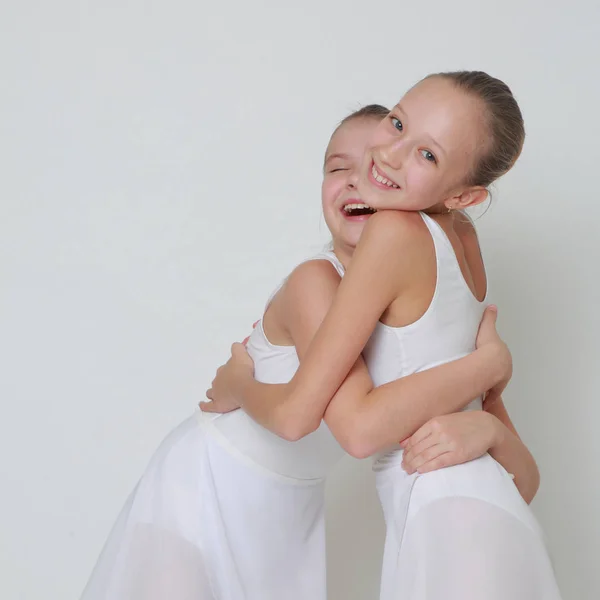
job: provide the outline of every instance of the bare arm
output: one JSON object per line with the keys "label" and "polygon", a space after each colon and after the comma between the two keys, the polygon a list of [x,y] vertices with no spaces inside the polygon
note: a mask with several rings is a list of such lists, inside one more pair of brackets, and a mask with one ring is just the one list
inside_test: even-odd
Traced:
{"label": "bare arm", "polygon": [[407,473],[425,473],[446,467],[467,462],[477,458],[487,452],[514,476],[514,482],[525,501],[529,503],[534,497],[539,485],[539,471],[531,454],[518,435],[500,398],[488,411],[465,411],[435,418],[429,421],[401,444],[404,449],[403,466]]}
{"label": "bare arm", "polygon": [[[398,240],[410,248],[415,246],[415,223],[395,220],[386,230],[378,226],[376,244],[370,242],[365,229],[366,247],[364,251],[357,250],[351,266],[341,284],[333,268],[326,262],[307,263],[290,280],[284,291],[288,294],[290,332],[302,362],[296,377],[289,384],[269,385],[256,382],[248,369],[234,379],[234,393],[242,398],[243,407],[254,419],[287,439],[297,439],[318,427],[323,415],[341,444],[354,456],[367,456],[406,437],[433,416],[457,410],[488,389],[506,374],[506,352],[501,343],[489,344],[467,357],[422,373],[412,375],[375,389],[360,354],[379,317],[399,291],[392,283],[398,279],[396,270],[401,270],[403,261],[418,265],[417,256],[405,248],[397,248]],[[393,238],[396,247],[381,248],[386,236]],[[376,257],[392,255],[401,259],[382,261]],[[347,324],[352,323],[351,336]]]}
{"label": "bare arm", "polygon": [[501,398],[493,404],[487,411],[495,420],[496,435],[492,444],[489,449],[490,455],[496,460],[510,473],[514,476],[514,481],[522,496],[527,503],[531,502],[539,489],[540,479],[539,469],[533,456],[520,438],[510,418]]}

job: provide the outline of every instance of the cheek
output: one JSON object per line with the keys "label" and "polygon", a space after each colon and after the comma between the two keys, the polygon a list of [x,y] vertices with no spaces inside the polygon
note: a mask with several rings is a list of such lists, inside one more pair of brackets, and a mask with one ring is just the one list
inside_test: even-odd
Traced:
{"label": "cheek", "polygon": [[379,126],[375,131],[371,137],[367,148],[367,152],[372,149],[376,147],[388,145],[394,141],[394,137],[393,133],[389,131],[387,127]]}
{"label": "cheek", "polygon": [[432,169],[427,167],[428,165],[419,164],[418,160],[413,160],[410,169],[407,169],[405,179],[406,179],[407,187],[413,191],[417,191],[430,188],[434,180],[433,173],[431,173]]}
{"label": "cheek", "polygon": [[343,187],[343,184],[339,181],[334,180],[336,179],[325,179],[322,184],[322,204],[324,208],[327,208],[333,206]]}

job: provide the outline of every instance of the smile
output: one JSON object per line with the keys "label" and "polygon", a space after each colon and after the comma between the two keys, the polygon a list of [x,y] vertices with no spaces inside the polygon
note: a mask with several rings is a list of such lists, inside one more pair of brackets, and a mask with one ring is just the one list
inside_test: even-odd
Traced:
{"label": "smile", "polygon": [[373,162],[371,170],[371,174],[374,180],[379,183],[384,185],[392,189],[399,189],[400,186],[383,176],[377,169],[374,162]]}
{"label": "smile", "polygon": [[345,214],[349,216],[357,216],[370,215],[375,213],[377,210],[363,203],[350,203],[345,205],[344,205],[342,209]]}

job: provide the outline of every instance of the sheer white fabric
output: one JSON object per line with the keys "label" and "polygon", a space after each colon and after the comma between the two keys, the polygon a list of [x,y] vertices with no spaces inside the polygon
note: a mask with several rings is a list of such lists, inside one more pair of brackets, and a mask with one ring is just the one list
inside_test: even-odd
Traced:
{"label": "sheer white fabric", "polygon": [[200,414],[185,421],[164,440],[125,506],[112,532],[81,600],[303,600],[307,598],[325,599],[324,480],[320,479],[297,480],[267,470],[242,456],[212,425],[212,416]]}
{"label": "sheer white fabric", "polygon": [[[397,446],[383,453],[375,462],[379,493],[387,523],[387,530],[380,600],[558,600],[560,595],[539,527],[531,511],[520,496],[512,480],[502,467],[488,455],[464,465],[459,465],[417,477],[407,475],[401,468],[402,451]],[[431,235],[436,253],[437,273],[435,289],[430,305],[421,318],[406,327],[390,327],[379,322],[365,349],[364,356],[375,386],[460,358],[473,351],[485,303],[477,300],[465,280],[451,242],[439,223],[422,213],[423,220]],[[481,410],[481,399],[474,399],[467,409]]]}
{"label": "sheer white fabric", "polygon": [[[287,442],[257,424],[240,409],[222,416],[199,412],[179,426],[163,441],[120,515],[81,600],[257,600],[326,600],[324,502],[324,477],[344,453],[324,424],[310,435],[295,443]],[[299,365],[295,348],[270,344],[260,322],[250,337],[247,348],[254,361],[256,379],[268,383],[289,382]]]}
{"label": "sheer white fabric", "polygon": [[423,475],[407,475],[399,466],[387,468],[377,474],[377,484],[387,524],[387,532],[380,600],[560,600],[560,594],[539,526],[530,509],[522,499],[510,477],[488,454],[474,461]]}

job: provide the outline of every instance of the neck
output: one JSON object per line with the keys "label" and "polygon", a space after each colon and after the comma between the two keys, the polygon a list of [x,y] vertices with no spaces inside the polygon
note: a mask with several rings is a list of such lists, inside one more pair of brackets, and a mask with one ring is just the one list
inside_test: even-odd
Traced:
{"label": "neck", "polygon": [[347,270],[353,255],[356,246],[352,246],[333,240],[333,251],[338,259],[342,264],[345,270]]}
{"label": "neck", "polygon": [[448,209],[443,202],[442,202],[422,211],[423,212],[429,215],[437,215],[446,214],[449,212]]}

